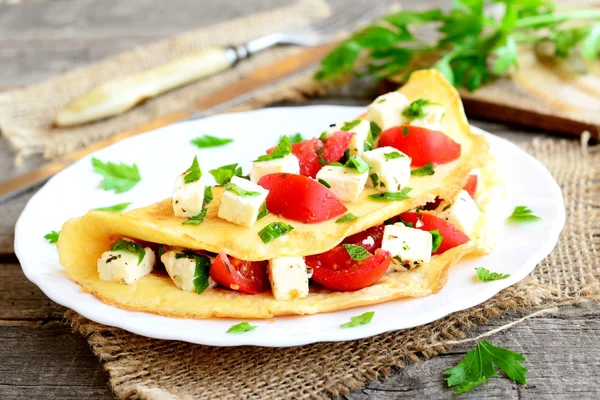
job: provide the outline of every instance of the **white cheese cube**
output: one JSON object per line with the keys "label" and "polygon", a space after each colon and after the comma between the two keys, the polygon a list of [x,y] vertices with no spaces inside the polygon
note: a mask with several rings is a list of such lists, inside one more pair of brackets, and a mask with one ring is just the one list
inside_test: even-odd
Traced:
{"label": "white cheese cube", "polygon": [[356,202],[363,190],[368,178],[368,171],[360,174],[356,169],[339,166],[325,166],[316,174],[316,179],[325,181],[330,185],[330,189],[341,201]]}
{"label": "white cheese cube", "polygon": [[480,214],[479,208],[475,202],[465,190],[461,190],[450,206],[437,215],[440,218],[445,219],[468,236],[471,234],[479,218]]}
{"label": "white cheese cube", "polygon": [[408,184],[411,174],[410,163],[411,165],[411,158],[393,147],[386,146],[369,151],[363,153],[362,158],[371,168],[369,172],[368,186],[373,187],[383,192],[395,192],[399,191]]}
{"label": "white cheese cube", "polygon": [[370,132],[370,125],[369,121],[365,120],[361,120],[358,124],[351,128],[346,130],[342,129],[345,125],[353,121],[341,121],[335,124],[325,131],[326,137],[330,137],[333,133],[341,131],[346,131],[354,134],[353,135],[349,143],[348,149],[351,155],[361,155],[364,151],[364,146]]}
{"label": "white cheese cube", "polygon": [[391,92],[378,97],[373,103],[371,103],[368,107],[367,119],[374,122],[383,130],[396,126],[402,125],[406,123],[405,119],[402,115],[403,110],[410,105],[409,100],[402,94],[398,92]]}
{"label": "white cheese cube", "polygon": [[185,183],[184,178],[185,173],[177,176],[174,187],[172,199],[172,204],[175,217],[191,217],[199,214],[202,210],[204,199],[204,186],[201,182],[201,180],[189,183]]}
{"label": "white cheese cube", "polygon": [[297,157],[292,154],[290,154],[282,158],[266,161],[253,161],[253,167],[249,174],[250,180],[256,183],[263,176],[275,173],[284,173],[299,174],[300,170],[299,161]]}
{"label": "white cheese cube", "polygon": [[429,129],[434,130],[440,131],[442,129],[441,122],[445,113],[445,108],[439,105],[431,104],[423,107],[424,115],[423,117],[417,118],[410,121],[410,125],[422,127]]}
{"label": "white cheese cube", "polygon": [[309,290],[309,277],[307,267],[303,257],[283,257],[269,260],[268,270],[269,278],[271,283],[273,295],[276,300],[292,300],[308,296]]}
{"label": "white cheese cube", "polygon": [[218,215],[221,218],[236,224],[248,227],[252,227],[257,220],[261,207],[267,197],[268,191],[255,183],[239,177],[235,176],[231,179],[231,183],[248,192],[258,192],[258,195],[250,196],[237,195],[233,190],[225,190],[222,195],[221,202],[219,206]]}
{"label": "white cheese cube", "polygon": [[392,256],[392,263],[389,270],[396,271],[403,271],[413,267],[417,267],[431,260],[432,246],[432,235],[430,232],[408,227],[401,223],[397,223],[393,225],[385,225],[382,243],[382,249],[390,252]]}
{"label": "white cheese cube", "polygon": [[129,284],[134,283],[141,278],[149,274],[152,270],[155,264],[155,253],[148,247],[144,248],[145,255],[142,261],[138,265],[139,259],[139,255],[130,252],[120,251],[108,251],[103,253],[97,261],[97,267],[99,274],[100,280],[119,282]]}
{"label": "white cheese cube", "polygon": [[[192,258],[183,257],[177,258],[177,254],[182,254],[181,250],[174,249],[166,252],[161,256],[161,260],[165,266],[168,273],[175,285],[180,289],[187,291],[195,291],[194,281],[196,266],[196,261]],[[209,278],[209,287],[213,287],[216,286],[216,282]]]}

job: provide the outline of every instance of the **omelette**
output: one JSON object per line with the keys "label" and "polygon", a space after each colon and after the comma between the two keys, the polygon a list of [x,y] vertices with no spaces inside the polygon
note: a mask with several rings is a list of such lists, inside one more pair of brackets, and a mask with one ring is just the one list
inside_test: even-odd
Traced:
{"label": "omelette", "polygon": [[213,172],[218,185],[208,186],[204,184],[202,160],[195,157],[187,171],[175,177],[173,197],[143,208],[119,214],[95,210],[64,223],[57,246],[61,263],[73,280],[102,301],[121,308],[183,318],[231,317],[236,318],[268,318],[280,315],[315,314],[410,297],[422,297],[438,292],[445,284],[450,266],[468,254],[487,254],[493,249],[495,204],[502,198],[503,186],[484,136],[471,133],[458,92],[435,70],[416,71],[399,91],[380,96],[369,106],[366,114],[353,121],[338,121],[325,128],[320,137],[293,144],[284,136],[276,147],[257,157],[247,176],[234,164],[224,165]]}

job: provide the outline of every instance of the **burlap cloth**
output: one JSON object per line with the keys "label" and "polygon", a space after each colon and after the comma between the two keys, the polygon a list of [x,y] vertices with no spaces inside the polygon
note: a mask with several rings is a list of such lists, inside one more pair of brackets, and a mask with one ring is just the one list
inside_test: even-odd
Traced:
{"label": "burlap cloth", "polygon": [[[384,334],[361,340],[339,343],[324,343],[284,349],[248,347],[226,348],[201,346],[180,342],[150,339],[92,322],[71,311],[66,316],[74,330],[84,335],[110,375],[110,385],[118,398],[168,399],[323,398],[343,394],[388,371],[389,366],[402,366],[421,357],[431,357],[444,351],[456,341],[469,336],[468,330],[510,309],[536,310],[565,303],[598,300],[600,292],[600,150],[585,147],[574,141],[543,139],[522,144],[523,149],[545,164],[562,187],[567,206],[567,222],[557,247],[526,280],[503,291],[489,301],[422,327]],[[189,33],[171,40],[150,45],[90,67],[70,73],[52,81],[17,91],[0,94],[0,126],[16,149],[24,154],[43,152],[49,156],[60,154],[185,106],[193,99],[236,79],[256,66],[265,64],[296,50],[292,48],[275,50],[256,57],[233,70],[158,98],[121,117],[66,131],[48,130],[47,125],[56,112],[74,97],[104,79],[150,66],[212,43],[239,42],[271,29],[300,24],[327,13],[327,8],[318,0],[304,0],[291,7]],[[301,99],[304,92],[317,90],[305,74],[263,92],[241,108],[263,107],[273,101]]]}

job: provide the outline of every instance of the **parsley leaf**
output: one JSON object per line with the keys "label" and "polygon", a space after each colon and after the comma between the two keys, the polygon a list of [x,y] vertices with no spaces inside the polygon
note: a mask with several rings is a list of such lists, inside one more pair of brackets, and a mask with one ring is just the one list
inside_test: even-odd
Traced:
{"label": "parsley leaf", "polygon": [[361,325],[365,325],[371,322],[375,312],[373,311],[369,311],[357,316],[351,317],[351,321],[347,323],[340,325],[341,328],[348,328],[355,327]]}
{"label": "parsley leaf", "polygon": [[373,187],[377,187],[379,182],[378,177],[378,175],[374,173],[374,174],[369,175],[369,177],[371,180]]}
{"label": "parsley leaf", "polygon": [[[301,133],[299,132],[295,133],[295,134],[288,137],[291,144],[292,143],[298,143],[303,141],[304,140]],[[284,136],[280,137],[280,142],[283,137]]]}
{"label": "parsley leaf", "polygon": [[224,187],[225,191],[230,191],[241,197],[254,197],[259,196],[262,194],[260,192],[252,191],[248,191],[233,183],[229,182]]}
{"label": "parsley leaf", "polygon": [[429,231],[432,235],[432,253],[437,252],[435,251],[439,250],[441,244],[443,240],[443,235],[442,237],[438,229]]}
{"label": "parsley leaf", "polygon": [[348,213],[344,215],[336,220],[335,223],[348,223],[353,221],[357,219],[358,217],[352,213]]}
{"label": "parsley leaf", "polygon": [[525,206],[516,206],[512,214],[508,217],[508,221],[517,223],[528,222],[534,221],[541,220],[541,218],[533,214],[529,208]]}
{"label": "parsley leaf", "polygon": [[204,135],[193,140],[190,142],[199,148],[208,148],[222,146],[231,143],[234,139],[221,138],[209,135]]}
{"label": "parsley leaf", "polygon": [[408,127],[406,126],[402,126],[401,129],[403,137],[405,137],[409,135],[410,131]]}
{"label": "parsley leaf", "polygon": [[212,187],[210,186],[206,186],[204,192],[204,204],[207,205],[212,201],[214,197],[213,198]]}
{"label": "parsley leaf", "polygon": [[368,172],[370,168],[368,164],[361,158],[353,154],[343,166],[347,168],[351,168],[356,169],[359,173],[363,173]]}
{"label": "parsley leaf", "polygon": [[433,175],[435,172],[433,164],[430,162],[420,168],[412,170],[411,173],[412,176],[426,176]]}
{"label": "parsley leaf", "polygon": [[115,193],[122,193],[128,191],[134,187],[137,183],[141,181],[139,170],[136,164],[130,166],[123,163],[118,164],[110,162],[104,162],[96,158],[92,158],[92,165],[95,172],[100,174],[104,177],[100,184],[104,190],[115,190]]}
{"label": "parsley leaf", "polygon": [[426,113],[425,112],[424,107],[429,104],[430,104],[429,100],[423,99],[419,99],[412,102],[402,113],[403,116],[410,121],[420,118],[424,117]]}
{"label": "parsley leaf", "polygon": [[526,360],[524,356],[506,349],[495,346],[483,339],[474,350],[469,351],[456,367],[444,371],[443,374],[449,376],[446,379],[450,387],[458,386],[454,393],[459,394],[467,392],[486,381],[497,373],[495,366],[499,367],[512,380],[521,384],[526,384],[526,378],[525,374],[528,370],[520,363]]}
{"label": "parsley leaf", "polygon": [[242,168],[238,166],[237,162],[233,164],[225,165],[220,167],[216,169],[210,170],[209,172],[214,178],[218,185],[224,185],[231,181],[232,176],[237,176],[241,177],[243,175]]}
{"label": "parsley leaf", "polygon": [[395,151],[390,153],[384,154],[384,157],[386,161],[399,158],[405,157],[404,155],[397,151]]}
{"label": "parsley leaf", "polygon": [[291,225],[286,224],[282,222],[273,222],[264,227],[258,234],[261,239],[264,243],[268,243],[273,240],[288,233],[289,232],[294,229]]}
{"label": "parsley leaf", "polygon": [[258,216],[257,217],[257,221],[258,221],[265,217],[269,214],[269,212],[266,206],[266,202],[267,201],[263,202],[259,210]]}
{"label": "parsley leaf", "polygon": [[509,275],[511,274],[504,274],[500,273],[492,272],[482,267],[477,267],[475,269],[477,273],[477,277],[479,281],[485,282],[489,282],[499,280],[505,279],[511,276]]}
{"label": "parsley leaf", "polygon": [[322,179],[318,179],[319,184],[320,183],[324,186],[328,188],[331,188],[331,185],[326,181]]}
{"label": "parsley leaf", "polygon": [[204,220],[208,211],[207,208],[203,207],[201,211],[196,215],[189,217],[187,221],[182,222],[182,225],[197,225],[201,224]]}
{"label": "parsley leaf", "polygon": [[259,156],[255,161],[267,161],[282,158],[292,153],[292,149],[291,144],[289,138],[283,135],[279,143],[276,147],[271,153],[264,155]]}
{"label": "parsley leaf", "polygon": [[198,181],[202,177],[202,173],[197,159],[197,156],[195,156],[191,165],[184,173],[184,182],[187,184],[192,183]]}
{"label": "parsley leaf", "polygon": [[123,211],[131,204],[133,204],[130,202],[126,202],[128,203],[122,203],[107,207],[94,208],[96,209],[93,210],[119,213]]}
{"label": "parsley leaf", "polygon": [[378,124],[372,121],[370,121],[370,133],[371,131],[373,141],[377,139],[380,135],[382,131],[382,130],[378,125]]}
{"label": "parsley leaf", "polygon": [[60,231],[51,231],[51,232],[45,235],[44,234],[44,239],[46,239],[49,243],[53,244],[57,242],[59,238]]}
{"label": "parsley leaf", "polygon": [[195,268],[193,280],[194,290],[199,294],[203,293],[207,289],[209,285],[209,271],[211,264],[211,259],[206,256],[198,254],[191,250],[183,250],[182,253],[177,253],[175,256],[176,259],[184,258],[191,259],[195,261]]}
{"label": "parsley leaf", "polygon": [[368,196],[370,199],[380,201],[400,201],[405,200],[411,197],[407,194],[413,189],[408,187],[404,187],[401,191],[397,192],[393,192],[373,194]]}
{"label": "parsley leaf", "polygon": [[242,333],[256,329],[258,326],[251,325],[247,322],[242,322],[240,323],[232,326],[227,332],[228,333],[232,333],[237,334]]}
{"label": "parsley leaf", "polygon": [[364,247],[356,245],[350,244],[343,244],[344,249],[345,248],[352,260],[359,261],[365,260],[366,259],[372,256],[372,254],[367,251]]}
{"label": "parsley leaf", "polygon": [[110,247],[110,251],[121,251],[130,253],[138,255],[138,266],[142,262],[146,254],[145,249],[139,244],[133,241],[120,238],[113,242]]}
{"label": "parsley leaf", "polygon": [[361,120],[352,120],[354,121],[345,122],[341,128],[339,129],[342,131],[350,131],[354,128],[361,123]]}

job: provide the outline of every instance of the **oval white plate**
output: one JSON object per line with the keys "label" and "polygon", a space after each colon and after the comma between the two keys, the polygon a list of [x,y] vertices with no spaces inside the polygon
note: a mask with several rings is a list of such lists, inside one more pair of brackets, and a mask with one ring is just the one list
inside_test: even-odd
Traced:
{"label": "oval white plate", "polygon": [[[294,108],[272,108],[242,113],[221,115],[173,125],[119,142],[93,155],[105,161],[138,163],[143,180],[129,192],[118,194],[100,189],[101,176],[93,172],[89,156],[83,159],[51,179],[28,203],[16,225],[15,250],[26,276],[54,301],[79,313],[91,320],[154,338],[188,341],[199,344],[224,346],[245,345],[274,346],[291,346],[324,341],[340,341],[362,338],[388,331],[408,328],[428,323],[454,312],[474,306],[490,298],[501,290],[523,279],[554,248],[565,219],[563,200],[560,188],[546,169],[537,161],[506,140],[487,134],[507,185],[506,203],[503,211],[507,217],[516,205],[526,205],[543,219],[539,222],[515,226],[505,223],[499,232],[497,247],[490,256],[466,259],[452,267],[447,285],[440,293],[426,298],[401,300],[371,306],[312,316],[282,317],[251,322],[259,328],[243,334],[225,334],[229,326],[242,321],[227,319],[191,320],[170,318],[147,313],[126,311],[103,303],[70,280],[58,261],[56,248],[45,241],[43,236],[52,230],[59,230],[66,219],[84,214],[89,209],[133,201],[129,209],[145,206],[170,196],[174,177],[188,167],[194,155],[198,155],[203,170],[208,176],[208,170],[227,163],[240,162],[247,172],[252,160],[267,148],[276,144],[281,135],[301,132],[306,137],[318,136],[329,124],[342,119],[352,119],[365,111],[362,107],[312,106]],[[236,139],[231,144],[213,149],[198,149],[190,144],[190,140],[204,134]],[[508,279],[487,283],[476,282],[474,269],[477,265],[512,276]],[[339,325],[366,311],[376,311],[371,324],[342,330]]]}

